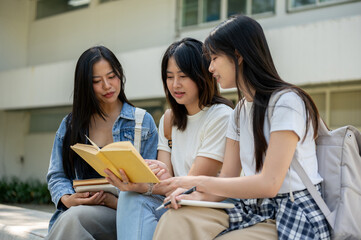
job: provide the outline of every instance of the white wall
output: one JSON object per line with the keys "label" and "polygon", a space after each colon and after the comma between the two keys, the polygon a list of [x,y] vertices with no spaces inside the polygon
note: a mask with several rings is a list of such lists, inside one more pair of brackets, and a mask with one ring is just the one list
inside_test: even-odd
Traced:
{"label": "white wall", "polygon": [[0,71],[7,69],[22,67],[26,66],[27,60],[28,27],[29,23],[30,13],[30,1],[26,0],[0,0]]}
{"label": "white wall", "polygon": [[21,162],[21,158],[24,157],[24,145],[25,141],[24,137],[27,133],[28,129],[29,118],[29,114],[25,112],[21,111],[22,112],[0,112],[0,124],[1,122],[0,131],[1,135],[0,140],[1,149],[0,156],[0,161],[1,165],[0,176],[16,176],[22,179],[23,175],[21,174],[26,170],[25,165]]}
{"label": "white wall", "polygon": [[295,84],[305,84],[357,80],[361,80],[361,15],[356,16],[331,20],[324,21],[303,25],[293,26],[277,29],[272,29],[266,32],[273,57],[276,65],[282,78]]}
{"label": "white wall", "polygon": [[[302,84],[356,80],[361,80],[361,31],[356,29],[361,29],[361,15],[341,18],[294,26],[289,26],[282,28],[273,28],[265,31],[276,65],[282,78],[296,84]],[[34,108],[36,107],[55,106],[71,104],[71,98],[75,60],[54,63],[0,72],[0,109]],[[161,56],[169,44],[123,52],[117,54],[124,67],[127,79],[126,88],[126,93],[130,99],[144,99],[164,96],[160,75],[160,68]]]}
{"label": "white wall", "polygon": [[41,180],[42,182],[46,182],[46,175],[48,170],[51,153],[53,142],[55,137],[55,133],[45,133],[41,134],[30,134],[25,136],[24,143],[24,163],[20,170],[20,178],[24,180],[32,178]]}
{"label": "white wall", "polygon": [[98,4],[94,0],[92,5],[87,8],[33,21],[31,23],[29,29],[29,64],[34,65],[67,60],[72,60],[78,58],[82,52],[91,46],[98,44],[102,44],[108,47],[116,53],[138,49],[142,49],[167,44],[173,40],[174,24],[175,0],[122,0],[102,4]]}

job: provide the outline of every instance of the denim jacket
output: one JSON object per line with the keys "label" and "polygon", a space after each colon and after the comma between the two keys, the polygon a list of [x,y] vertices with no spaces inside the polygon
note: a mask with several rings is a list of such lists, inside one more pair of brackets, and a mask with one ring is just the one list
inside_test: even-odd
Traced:
{"label": "denim jacket", "polygon": [[[66,210],[66,207],[61,203],[60,199],[63,195],[76,193],[75,192],[72,186],[72,180],[67,177],[63,169],[62,156],[62,149],[64,136],[66,132],[66,122],[69,115],[62,120],[59,128],[56,133],[50,160],[50,163],[47,176],[48,187],[53,201],[57,209],[49,223],[49,230],[60,214]],[[113,140],[114,142],[121,141],[130,141],[134,144],[135,111],[135,107],[128,104],[124,103],[120,114],[114,124],[112,130]],[[145,113],[143,121],[141,135],[141,146],[140,153],[144,159],[156,159],[157,155],[158,135],[157,129],[152,117],[149,113]],[[76,172],[76,176],[81,176],[82,174]]]}

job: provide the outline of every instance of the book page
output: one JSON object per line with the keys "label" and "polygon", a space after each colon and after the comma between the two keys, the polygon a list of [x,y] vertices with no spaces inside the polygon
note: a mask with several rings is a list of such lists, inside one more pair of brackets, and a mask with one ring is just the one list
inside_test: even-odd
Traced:
{"label": "book page", "polygon": [[140,183],[158,183],[159,181],[158,179],[151,170],[140,155],[135,153],[131,150],[116,150],[112,148],[106,148],[108,149],[102,148],[101,152],[106,158],[110,160],[116,169],[123,169],[126,173],[128,177],[131,182]]}

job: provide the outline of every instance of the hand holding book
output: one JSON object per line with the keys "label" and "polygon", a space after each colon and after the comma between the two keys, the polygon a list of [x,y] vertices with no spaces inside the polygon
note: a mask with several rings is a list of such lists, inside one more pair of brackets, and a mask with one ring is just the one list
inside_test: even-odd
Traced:
{"label": "hand holding book", "polygon": [[126,174],[129,181],[133,183],[158,183],[159,180],[152,171],[139,153],[130,142],[126,141],[120,142],[116,142],[109,144],[105,146],[101,149],[93,142],[89,139],[92,144],[93,145],[81,144],[78,143],[70,147],[86,161],[102,176],[107,177],[107,175],[103,170],[108,169],[120,179],[123,179],[118,169],[123,169]]}

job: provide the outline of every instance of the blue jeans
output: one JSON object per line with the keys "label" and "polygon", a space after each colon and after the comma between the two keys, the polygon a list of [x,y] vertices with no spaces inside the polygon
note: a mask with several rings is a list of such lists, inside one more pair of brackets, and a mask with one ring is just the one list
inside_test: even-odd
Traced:
{"label": "blue jeans", "polygon": [[152,195],[148,196],[141,194],[133,192],[120,192],[118,197],[117,216],[116,222],[117,226],[117,240],[152,240],[155,229],[160,218],[168,209],[155,210],[158,206],[162,204],[165,197],[160,195]]}

